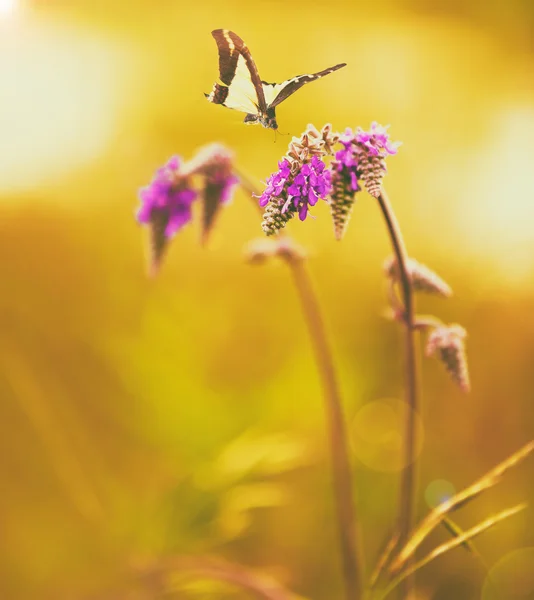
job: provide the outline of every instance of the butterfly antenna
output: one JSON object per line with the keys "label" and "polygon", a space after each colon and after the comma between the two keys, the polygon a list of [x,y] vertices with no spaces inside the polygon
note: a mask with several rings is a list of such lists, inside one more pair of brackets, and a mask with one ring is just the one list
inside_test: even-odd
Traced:
{"label": "butterfly antenna", "polygon": [[276,138],[277,134],[283,136],[288,136],[291,134],[287,133],[282,133],[277,129],[274,130],[275,134],[275,138],[274,142],[276,143],[277,139]]}

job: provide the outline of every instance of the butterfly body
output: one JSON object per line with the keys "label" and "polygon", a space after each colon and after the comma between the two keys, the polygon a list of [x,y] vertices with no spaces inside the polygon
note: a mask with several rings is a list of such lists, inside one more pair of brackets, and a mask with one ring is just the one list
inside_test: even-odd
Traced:
{"label": "butterfly body", "polygon": [[320,78],[345,66],[345,62],[313,74],[296,76],[281,83],[268,83],[261,80],[258,70],[248,48],[241,38],[229,30],[219,29],[211,32],[217,44],[219,56],[219,73],[222,84],[215,83],[210,94],[205,94],[208,101],[247,113],[244,122],[248,124],[259,123],[266,128],[277,129],[275,109],[278,105],[305,84]]}

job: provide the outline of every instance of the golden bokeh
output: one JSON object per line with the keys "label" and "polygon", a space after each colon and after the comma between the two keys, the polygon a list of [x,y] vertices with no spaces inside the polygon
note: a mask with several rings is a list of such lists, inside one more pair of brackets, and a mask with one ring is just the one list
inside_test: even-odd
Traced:
{"label": "golden bokeh", "polygon": [[[342,598],[321,389],[298,300],[284,264],[247,265],[242,249],[261,234],[258,212],[241,190],[221,215],[209,245],[201,248],[198,222],[175,237],[158,279],[146,278],[144,232],[134,219],[138,190],[173,153],[189,159],[199,146],[216,140],[234,149],[240,168],[258,183],[270,176],[291,137],[242,123],[243,115],[204,100],[217,76],[217,52],[210,31],[223,26],[239,33],[249,45],[264,80],[277,81],[346,61],[349,66],[302,89],[276,110],[281,134],[299,135],[309,123],[331,123],[338,130],[375,121],[390,125],[391,137],[404,143],[390,160],[385,181],[411,255],[443,276],[455,292],[450,300],[420,296],[418,310],[466,327],[472,392],[465,396],[455,387],[438,361],[421,356],[424,440],[420,456],[419,515],[427,513],[424,490],[440,479],[461,490],[534,436],[534,417],[534,60],[532,3],[516,0],[507,2],[414,0],[285,2],[142,0],[0,0],[0,251],[3,258],[0,303],[0,597],[4,600],[126,598],[119,589],[155,598],[138,573],[170,556],[207,554],[259,569],[304,597],[316,600]],[[334,241],[327,206],[316,207],[316,219],[290,223],[288,230],[309,251],[311,272],[323,307],[349,423],[354,425],[384,398],[403,400],[402,341],[398,327],[383,317],[386,301],[381,263],[392,252],[378,209],[370,196],[360,194],[344,241]],[[398,479],[393,421],[380,411],[351,434],[358,504],[371,564],[380,550],[395,518]],[[485,575],[476,559],[461,548],[419,572],[420,595],[435,600],[468,600],[481,595]],[[462,528],[534,495],[532,464],[527,462],[506,484],[469,505],[455,517]],[[532,508],[474,540],[488,566],[532,542]],[[192,581],[186,585],[190,598],[247,598],[241,591]]]}

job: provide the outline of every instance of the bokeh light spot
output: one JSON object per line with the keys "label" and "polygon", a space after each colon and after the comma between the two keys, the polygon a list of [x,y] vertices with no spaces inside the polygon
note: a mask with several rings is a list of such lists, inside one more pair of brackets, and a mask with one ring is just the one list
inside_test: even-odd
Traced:
{"label": "bokeh light spot", "polygon": [[[357,414],[352,425],[352,439],[355,455],[368,467],[374,470],[388,472],[394,472],[403,469],[406,465],[403,454],[403,432],[407,414],[410,409],[405,402],[393,399],[383,399],[366,404]],[[423,427],[420,417],[416,416],[417,445],[416,450],[417,455],[421,452],[423,441]]]}
{"label": "bokeh light spot", "polygon": [[448,480],[437,479],[428,484],[425,491],[425,500],[430,507],[433,508],[452,497],[455,493],[455,489],[451,482],[447,481]]}
{"label": "bokeh light spot", "polygon": [[102,155],[117,126],[119,98],[123,96],[125,64],[121,47],[101,34],[75,24],[29,18],[0,31],[0,78],[3,87],[0,96],[0,193],[30,189],[54,180]]}
{"label": "bokeh light spot", "polygon": [[3,16],[8,15],[14,12],[17,6],[17,0],[0,0],[0,16]]}
{"label": "bokeh light spot", "polygon": [[496,563],[496,564],[491,570],[485,582],[482,593],[482,600],[531,600],[534,596],[534,547],[527,547],[510,553]]}

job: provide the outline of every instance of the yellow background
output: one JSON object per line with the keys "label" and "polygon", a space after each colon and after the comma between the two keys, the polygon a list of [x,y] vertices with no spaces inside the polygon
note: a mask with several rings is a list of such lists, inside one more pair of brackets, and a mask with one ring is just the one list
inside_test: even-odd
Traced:
{"label": "yellow background", "polygon": [[[221,215],[209,247],[200,248],[198,222],[175,237],[160,276],[152,281],[145,277],[144,232],[134,220],[137,190],[172,153],[188,159],[201,144],[219,140],[234,149],[240,166],[259,182],[273,171],[290,138],[241,123],[243,115],[204,101],[217,75],[217,52],[209,31],[222,27],[236,31],[249,44],[264,80],[277,81],[345,61],[348,67],[299,91],[278,109],[280,132],[298,135],[309,122],[336,127],[391,123],[391,138],[404,142],[397,156],[390,158],[386,183],[412,256],[436,270],[455,290],[452,300],[420,298],[420,310],[466,327],[473,392],[466,396],[453,386],[438,361],[423,359],[424,441],[421,457],[419,514],[426,512],[425,489],[461,489],[533,437],[534,425],[534,7],[528,0],[486,1],[277,2],[137,0],[37,0],[27,4],[0,2],[0,477],[0,589],[3,600],[103,598],[109,589],[137,588],[136,569],[174,554],[211,554],[265,570],[306,598],[330,600],[341,596],[322,400],[302,316],[285,266],[250,267],[242,262],[243,245],[261,235],[257,212],[241,191]],[[309,249],[311,270],[324,308],[350,423],[359,509],[371,564],[394,522],[397,479],[392,451],[398,444],[393,407],[402,396],[402,346],[398,328],[383,318],[385,300],[382,263],[391,250],[377,206],[369,196],[360,194],[344,241],[335,242],[326,205],[314,211],[318,218],[291,222],[288,231]],[[461,548],[420,572],[420,599],[489,599],[483,565]],[[534,496],[531,462],[457,515],[464,528],[503,508]],[[534,546],[534,513],[530,509],[481,537],[476,545],[490,567],[509,553]],[[246,598],[230,588],[191,586],[187,598]],[[358,435],[359,411],[369,403],[376,437]],[[447,539],[447,532],[437,531],[433,543]],[[160,597],[146,588],[140,598]]]}

